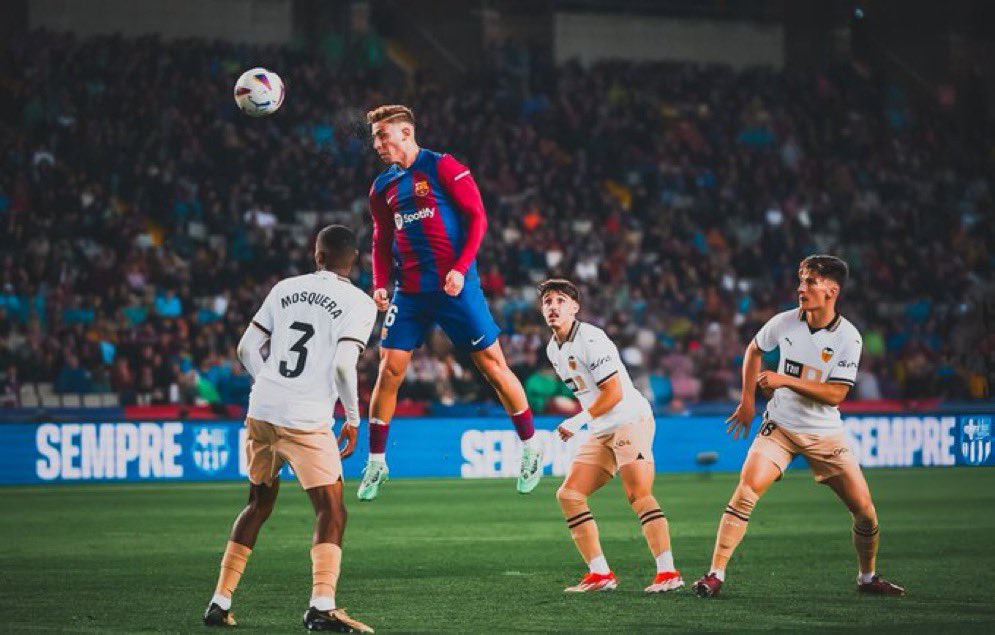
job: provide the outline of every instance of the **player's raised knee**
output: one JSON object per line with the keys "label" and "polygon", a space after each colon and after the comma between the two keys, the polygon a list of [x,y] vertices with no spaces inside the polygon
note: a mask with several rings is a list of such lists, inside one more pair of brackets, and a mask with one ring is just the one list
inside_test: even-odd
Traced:
{"label": "player's raised knee", "polygon": [[581,493],[565,486],[562,486],[556,490],[556,497],[561,506],[585,502],[587,497]]}
{"label": "player's raised knee", "polygon": [[264,519],[268,518],[271,514],[274,508],[274,502],[270,501],[256,501],[249,503],[249,507],[252,513],[256,516],[261,517]]}
{"label": "player's raised knee", "polygon": [[852,512],[855,526],[861,527],[866,526],[870,528],[877,526],[877,517],[876,510],[873,504],[868,501],[868,504],[862,505]]}
{"label": "player's raised knee", "polygon": [[626,492],[626,497],[630,505],[634,506],[638,502],[642,502],[643,499],[651,499],[655,500],[650,489],[642,489],[638,490],[631,490]]}
{"label": "player's raised knee", "polygon": [[251,514],[264,520],[270,516],[275,506],[276,497],[271,495],[265,495],[252,491],[247,504],[247,509]]}
{"label": "player's raised knee", "polygon": [[387,379],[398,382],[403,380],[406,371],[407,363],[405,359],[389,354],[385,354],[380,361],[379,375],[381,379]]}
{"label": "player's raised knee", "polygon": [[736,488],[730,501],[729,506],[738,511],[748,516],[752,511],[759,499],[759,495],[755,489],[749,484],[741,480]]}

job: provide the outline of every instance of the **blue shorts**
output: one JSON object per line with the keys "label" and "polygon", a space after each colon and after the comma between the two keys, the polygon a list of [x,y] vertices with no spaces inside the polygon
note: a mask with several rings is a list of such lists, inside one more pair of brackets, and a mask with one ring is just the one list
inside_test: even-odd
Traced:
{"label": "blue shorts", "polygon": [[457,349],[464,351],[479,351],[491,346],[498,338],[500,329],[491,314],[485,297],[479,284],[466,285],[458,296],[452,298],[442,290],[418,293],[407,293],[396,291],[384,320],[381,347],[410,351],[421,346],[429,329],[436,323],[440,326]]}

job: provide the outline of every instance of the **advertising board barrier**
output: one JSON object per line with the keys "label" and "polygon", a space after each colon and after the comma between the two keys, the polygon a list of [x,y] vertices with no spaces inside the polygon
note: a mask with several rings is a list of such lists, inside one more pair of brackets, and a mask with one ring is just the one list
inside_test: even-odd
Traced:
{"label": "advertising board barrier", "polygon": [[[245,430],[241,421],[192,421],[33,423],[17,423],[0,426],[0,484],[137,481],[199,481],[244,479],[246,475]],[[493,478],[517,476],[520,452],[519,440],[506,418],[402,418],[391,423],[388,457],[392,478],[417,477]],[[864,467],[928,467],[961,465],[982,466],[995,465],[992,449],[992,414],[883,414],[844,414],[844,421],[856,456]],[[749,447],[749,441],[732,441],[723,418],[718,416],[658,417],[654,453],[658,472],[738,471]],[[545,446],[545,473],[560,476],[565,474],[578,446],[588,437],[585,430],[564,444],[554,433],[558,418],[540,417],[536,420],[538,437]],[[345,478],[357,479],[366,461],[367,441],[364,421],[356,453],[344,461]],[[292,471],[285,466],[282,476],[293,479]],[[801,457],[792,466],[805,468]]]}

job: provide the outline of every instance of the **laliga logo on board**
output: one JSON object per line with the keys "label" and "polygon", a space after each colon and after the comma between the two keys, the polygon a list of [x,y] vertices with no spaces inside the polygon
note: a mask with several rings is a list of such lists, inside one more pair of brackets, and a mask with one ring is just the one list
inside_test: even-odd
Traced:
{"label": "laliga logo on board", "polygon": [[230,453],[227,441],[227,430],[222,427],[209,427],[203,426],[195,429],[194,436],[193,456],[195,465],[203,472],[207,474],[213,474],[225,468],[228,462]]}
{"label": "laliga logo on board", "polygon": [[992,416],[973,416],[964,418],[961,430],[961,451],[963,459],[971,465],[980,465],[986,462],[991,453]]}

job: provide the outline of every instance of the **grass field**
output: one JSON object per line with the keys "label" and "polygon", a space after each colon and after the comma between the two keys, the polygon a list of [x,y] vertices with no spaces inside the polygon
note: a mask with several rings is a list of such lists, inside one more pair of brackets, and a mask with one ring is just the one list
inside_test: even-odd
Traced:
{"label": "grass field", "polygon": [[[390,482],[378,502],[360,505],[354,498],[355,482],[348,486],[350,517],[338,603],[382,632],[639,631],[741,632],[776,629],[792,631],[991,632],[995,627],[995,545],[995,472],[985,469],[868,470],[882,525],[881,572],[910,589],[901,599],[857,596],[854,587],[855,562],[849,537],[849,518],[828,489],[815,485],[804,470],[793,471],[760,502],[721,597],[707,602],[687,591],[649,596],[641,591],[653,574],[652,560],[617,482],[592,499],[606,554],[622,585],[615,593],[567,596],[561,590],[580,576],[582,567],[552,496],[559,479],[547,478],[534,496],[518,496],[511,481],[408,480]],[[153,484],[0,488],[0,632],[61,631],[77,632],[202,631],[199,619],[215,583],[219,557],[231,522],[244,500],[245,484]],[[301,632],[300,620],[310,591],[309,545],[312,511],[296,484],[287,483],[273,516],[263,531],[234,602],[240,632]],[[693,581],[707,567],[719,515],[735,482],[733,474],[719,474],[706,481],[695,475],[660,475],[656,490],[671,523],[675,555],[687,581]]]}

